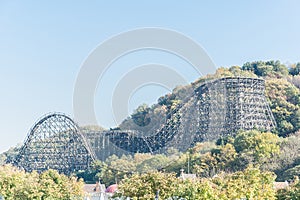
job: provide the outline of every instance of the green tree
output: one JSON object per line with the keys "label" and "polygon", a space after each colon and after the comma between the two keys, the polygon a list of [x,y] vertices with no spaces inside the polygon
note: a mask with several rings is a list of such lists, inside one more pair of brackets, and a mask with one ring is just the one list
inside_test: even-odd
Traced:
{"label": "green tree", "polygon": [[68,177],[64,175],[58,173],[57,171],[51,170],[46,171],[41,174],[40,175],[36,172],[27,173],[9,165],[0,166],[0,195],[4,196],[5,199],[12,200],[29,200],[33,199],[40,200],[52,200],[56,199],[61,200],[70,199],[74,197],[83,197],[84,194],[83,189],[83,182],[78,180],[74,177]]}
{"label": "green tree", "polygon": [[296,63],[298,64],[292,65],[289,69],[289,73],[294,76],[297,75],[299,75],[300,73],[300,63]]}
{"label": "green tree", "polygon": [[235,160],[237,155],[236,151],[233,145],[228,143],[228,144],[214,148],[211,151],[204,154],[200,156],[200,158],[194,161],[193,164],[194,172],[201,176],[207,177],[211,177],[225,170],[226,171],[230,171],[230,169],[233,169],[233,165],[235,164]]}
{"label": "green tree", "polygon": [[276,173],[277,177],[277,181],[281,181],[290,180],[294,175],[298,175],[299,174],[294,174],[298,171],[296,170],[295,172],[293,168],[298,165],[300,165],[300,153],[299,155],[300,149],[300,133],[295,133],[286,138],[280,138],[280,154],[277,155],[267,160],[261,167],[264,170],[272,171]]}
{"label": "green tree", "polygon": [[289,71],[287,67],[279,61],[275,61],[271,60],[272,61],[261,61],[249,62],[245,63],[242,67],[242,69],[247,71],[251,71],[256,74],[256,75],[266,77],[264,76],[273,77],[284,77],[288,75]]}
{"label": "green tree", "polygon": [[173,196],[173,191],[174,193],[177,184],[177,180],[175,176],[175,174],[170,174],[158,172],[151,172],[153,173],[149,173],[141,174],[142,175],[135,174],[130,178],[125,178],[121,183],[119,187],[119,189],[124,196],[130,197],[133,199],[138,199],[143,200],[154,199],[155,195],[158,190],[160,190],[160,196],[162,199],[166,199],[172,196]]}
{"label": "green tree", "polygon": [[295,177],[300,175],[300,164],[298,165],[297,165],[294,167],[290,168],[283,172],[283,177],[285,177],[285,180],[291,180]]}
{"label": "green tree", "polygon": [[255,130],[251,130],[249,131],[243,131],[237,134],[233,144],[235,148],[238,153],[248,153],[253,156],[256,162],[262,162],[271,157],[280,153],[279,138],[278,136],[269,132],[262,132]]}
{"label": "green tree", "polygon": [[299,89],[290,83],[286,80],[282,79],[268,79],[266,82],[266,94],[270,103],[270,107],[277,123],[279,134],[283,136],[286,136],[291,133],[294,132],[300,128],[299,123],[299,117],[300,93]]}
{"label": "green tree", "polygon": [[217,190],[220,191],[219,198],[222,199],[262,199],[275,200],[275,191],[273,187],[273,184],[276,176],[270,172],[261,172],[258,168],[248,167],[243,171],[239,171],[232,174],[222,174],[216,177],[213,181],[217,186]]}
{"label": "green tree", "polygon": [[157,172],[138,175],[137,173],[130,178],[125,179],[119,184],[120,195],[131,197],[133,199],[154,199],[155,193],[159,190],[161,199],[173,199],[202,200],[215,200],[240,199],[242,198],[263,200],[262,199],[275,200],[275,192],[273,185],[275,177],[273,173],[260,171],[258,168],[248,167],[247,169],[231,174],[222,173],[212,178],[198,178],[193,180],[187,179],[183,180],[175,177],[175,174],[170,174]]}
{"label": "green tree", "polygon": [[147,104],[143,104],[139,106],[134,112],[131,116],[131,119],[132,117],[134,123],[139,126],[143,126],[141,127],[147,126],[150,122],[151,118],[150,120],[149,113],[150,109],[148,105]]}
{"label": "green tree", "polygon": [[10,149],[0,154],[0,165],[2,165],[6,163],[11,163],[15,158],[19,152],[20,148],[21,148],[21,144],[18,144],[14,147],[8,148]]}

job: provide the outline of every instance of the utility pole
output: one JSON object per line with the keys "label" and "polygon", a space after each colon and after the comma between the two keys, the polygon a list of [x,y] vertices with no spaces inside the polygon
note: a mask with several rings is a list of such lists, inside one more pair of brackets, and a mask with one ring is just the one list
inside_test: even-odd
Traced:
{"label": "utility pole", "polygon": [[159,200],[159,194],[160,190],[159,189],[156,191],[155,200]]}
{"label": "utility pole", "polygon": [[190,172],[190,152],[188,150],[188,175]]}

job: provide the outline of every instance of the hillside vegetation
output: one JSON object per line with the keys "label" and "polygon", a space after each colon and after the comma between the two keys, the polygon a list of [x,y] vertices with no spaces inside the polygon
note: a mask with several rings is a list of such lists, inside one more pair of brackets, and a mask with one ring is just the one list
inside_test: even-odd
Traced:
{"label": "hillside vegetation", "polygon": [[[188,85],[176,87],[173,92],[159,98],[157,104],[150,106],[144,104],[137,108],[133,114],[125,120],[119,127],[123,129],[131,129],[140,126],[145,126],[153,119],[159,122],[159,118],[166,115],[172,111],[172,109],[182,102],[189,90],[202,84],[206,81],[224,77],[255,77],[264,79],[266,86],[266,97],[277,124],[277,129],[272,132],[262,132],[258,130],[240,131],[233,137],[221,138],[216,141],[198,143],[186,152],[178,152],[173,149],[169,149],[170,153],[154,155],[148,154],[135,154],[134,156],[110,157],[104,162],[97,161],[90,170],[89,173],[83,171],[80,175],[84,177],[88,174],[101,179],[107,184],[113,183],[117,180],[123,180],[123,189],[133,183],[132,187],[136,188],[138,183],[137,178],[142,180],[145,173],[155,173],[161,171],[165,173],[174,173],[179,175],[180,169],[196,174],[203,181],[212,185],[208,186],[207,195],[219,194],[211,188],[217,187],[213,177],[223,175],[229,177],[233,177],[237,174],[242,173],[254,166],[256,170],[260,170],[260,173],[271,173],[269,180],[286,181],[294,182],[296,194],[293,189],[287,190],[282,190],[277,194],[266,198],[288,199],[286,195],[299,195],[299,184],[295,178],[300,175],[300,101],[300,64],[292,65],[288,67],[277,61],[257,62],[245,63],[242,67],[236,66],[228,68],[219,68],[214,74],[203,77]],[[232,189],[226,188],[239,194],[234,198],[245,196],[247,192],[238,192],[238,188]],[[233,196],[209,196],[205,199],[212,199],[233,198]],[[204,188],[197,188],[197,184],[193,184],[198,192]],[[132,191],[124,190],[125,194],[127,192],[132,195]],[[155,194],[154,189],[151,194]],[[219,188],[218,191],[223,190]]]}
{"label": "hillside vegetation", "polygon": [[143,104],[136,109],[134,113],[120,124],[120,129],[139,130],[148,131],[145,127],[149,124],[150,120],[159,123],[161,118],[172,112],[172,110],[186,98],[192,89],[197,87],[206,81],[224,77],[253,77],[262,78],[265,80],[266,88],[266,95],[268,102],[277,124],[277,128],[275,132],[277,134],[284,137],[300,129],[300,124],[300,63],[292,65],[288,67],[278,61],[260,61],[256,62],[250,62],[246,63],[241,67],[237,66],[233,66],[229,68],[224,68],[222,67],[216,70],[215,74],[210,74],[200,78],[194,82],[188,85],[176,87],[171,93],[159,98],[157,103],[151,106]]}
{"label": "hillside vegetation", "polygon": [[[133,155],[124,155],[120,157],[113,155],[103,161],[95,161],[88,170],[76,172],[77,177],[82,178],[87,182],[94,182],[99,179],[107,185],[119,182],[119,196],[125,195],[137,199],[153,199],[157,190],[161,190],[160,194],[162,199],[175,199],[180,197],[188,199],[300,199],[300,186],[298,177],[300,173],[300,63],[286,66],[278,61],[260,61],[246,63],[242,67],[234,66],[227,68],[218,68],[214,74],[207,75],[188,85],[176,87],[173,92],[159,98],[157,103],[151,106],[144,104],[138,107],[132,115],[123,121],[117,129],[140,129],[147,132],[149,123],[161,123],[161,118],[173,112],[176,107],[183,102],[189,92],[206,81],[224,77],[255,77],[264,79],[266,86],[266,97],[277,124],[276,130],[269,132],[258,130],[239,131],[231,136],[219,138],[219,140],[197,143],[185,152],[180,152],[172,147],[162,154],[137,153]],[[182,169],[187,173],[197,174],[198,180],[183,180],[176,178]],[[276,191],[273,185],[274,181],[290,181],[290,187]],[[18,148],[13,148],[1,155],[0,160],[13,159]],[[44,176],[32,173],[33,179],[43,184]],[[85,132],[102,130],[102,128],[92,126],[81,129]],[[1,167],[0,175],[10,180],[4,173],[11,173],[7,167]],[[45,176],[49,181],[53,181],[53,172],[46,171]],[[68,182],[72,182],[71,186],[76,188],[79,183],[73,180],[63,178]],[[30,175],[23,172],[19,172],[18,176],[25,177]],[[0,192],[4,185],[0,180]],[[59,180],[58,174],[54,174]],[[20,186],[17,184],[11,188]]]}

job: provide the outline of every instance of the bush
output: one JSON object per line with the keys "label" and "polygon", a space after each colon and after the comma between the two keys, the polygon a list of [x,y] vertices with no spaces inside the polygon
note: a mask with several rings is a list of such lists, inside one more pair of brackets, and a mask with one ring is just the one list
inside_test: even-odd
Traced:
{"label": "bush", "polygon": [[59,199],[63,200],[70,199],[73,197],[83,197],[83,182],[76,179],[78,178],[72,177],[70,178],[64,175],[60,174],[54,170],[50,170],[46,171],[39,175],[37,172],[26,173],[26,172],[18,169],[9,165],[0,166],[0,194],[7,200],[27,200],[36,199],[40,200],[53,199]]}

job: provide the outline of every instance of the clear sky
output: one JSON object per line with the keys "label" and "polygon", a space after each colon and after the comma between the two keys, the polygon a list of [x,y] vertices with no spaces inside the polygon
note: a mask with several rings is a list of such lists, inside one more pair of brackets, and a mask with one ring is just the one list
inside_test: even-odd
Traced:
{"label": "clear sky", "polygon": [[[292,63],[300,61],[299,55],[300,49],[300,1],[259,0],[247,1],[180,1],[181,2],[155,0],[147,1],[27,1],[0,0],[0,75],[1,95],[0,106],[1,116],[0,135],[0,153],[24,140],[30,128],[39,117],[49,112],[58,111],[73,115],[72,104],[73,90],[77,75],[84,60],[95,47],[108,38],[121,32],[143,27],[160,27],[178,31],[192,38],[204,48],[217,66],[241,65],[248,61],[277,59],[285,63]],[[135,61],[146,56],[145,62],[155,61],[181,64],[177,59],[163,53],[153,52],[144,52],[130,55],[116,64],[115,69],[111,76],[117,73],[118,66],[132,63],[137,64],[143,63]],[[136,105],[144,102],[151,103],[166,91],[160,88],[152,88],[150,93],[137,92],[130,106],[131,111]],[[97,115],[109,115],[108,111],[102,104],[106,105],[109,101],[101,99],[99,95],[95,95]],[[114,126],[110,119],[100,117],[102,125],[106,127]],[[190,82],[198,77],[189,77]],[[105,84],[109,85],[108,77]]]}

